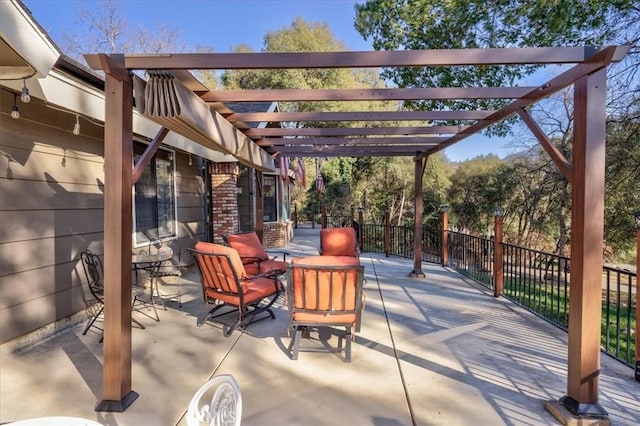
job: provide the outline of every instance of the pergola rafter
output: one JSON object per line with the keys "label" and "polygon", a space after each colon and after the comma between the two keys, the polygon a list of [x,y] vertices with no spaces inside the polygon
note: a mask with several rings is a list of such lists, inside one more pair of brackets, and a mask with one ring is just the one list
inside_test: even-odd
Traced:
{"label": "pergola rafter", "polygon": [[[193,85],[198,102],[206,102],[215,116],[215,125],[226,129],[215,137],[249,138],[248,148],[263,149],[275,156],[321,157],[342,156],[408,156],[415,161],[415,235],[421,235],[422,183],[427,157],[515,114],[520,115],[572,185],[571,315],[569,329],[567,395],[561,399],[563,405],[577,415],[607,415],[598,404],[600,313],[603,232],[606,68],[610,63],[622,60],[629,47],[614,46],[601,49],[579,47],[561,48],[454,49],[449,50],[346,52],[113,55],[86,55],[89,66],[106,72],[105,167],[105,229],[116,229],[116,233],[105,236],[105,311],[110,317],[105,323],[104,400],[100,406],[123,410],[132,400],[130,369],[130,295],[131,277],[124,259],[130,262],[131,230],[131,172],[131,137],[131,70],[163,70],[183,76],[185,70],[210,69],[228,70],[273,69],[467,66],[573,64],[569,68],[538,87],[378,88],[317,90],[207,91],[200,85]],[[253,102],[301,101],[321,103],[325,101],[416,101],[433,100],[469,100],[506,99],[511,101],[502,109],[458,111],[348,111],[262,112],[245,108],[233,108],[230,103],[249,104]],[[525,109],[556,92],[574,85],[575,120],[572,164],[556,150]],[[422,247],[417,238],[414,247],[414,276],[421,276]],[[254,128],[249,124],[269,122],[286,128]],[[340,122],[360,122],[353,129]],[[414,127],[406,123],[396,127],[399,121],[416,122]]]}

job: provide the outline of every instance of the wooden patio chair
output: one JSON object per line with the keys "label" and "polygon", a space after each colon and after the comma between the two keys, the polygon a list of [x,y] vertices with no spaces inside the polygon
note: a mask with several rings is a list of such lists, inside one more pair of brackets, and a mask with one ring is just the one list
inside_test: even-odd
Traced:
{"label": "wooden patio chair", "polygon": [[355,229],[352,227],[342,227],[340,228],[322,228],[320,234],[320,245],[319,254],[326,256],[342,256],[359,257],[359,249]]}
{"label": "wooden patio chair", "polygon": [[[192,253],[200,273],[204,299],[205,303],[215,305],[212,309],[197,319],[197,326],[201,326],[208,320],[232,313],[237,312],[237,321],[223,334],[228,337],[235,329],[269,317],[276,319],[271,307],[283,288],[278,276],[278,271],[270,273],[249,276],[245,270],[237,250],[230,247],[200,241],[193,249],[187,249]],[[232,307],[233,310],[220,313],[216,315],[217,311],[224,307]],[[256,315],[265,312],[269,314],[264,317],[256,320]]]}
{"label": "wooden patio chair", "polygon": [[[342,337],[345,341],[345,362],[351,362],[351,342],[353,337],[352,330],[359,331],[364,300],[363,295],[363,281],[364,269],[356,258],[344,256],[313,256],[293,259],[287,273],[287,297],[289,312],[289,326],[294,335],[289,347],[292,360],[297,360],[299,351],[315,351],[342,353]],[[310,329],[323,327],[336,328],[344,327],[345,331],[344,336],[339,336],[337,347],[331,347],[324,341],[324,347],[319,345],[303,347],[299,346],[304,332],[308,336]]]}
{"label": "wooden patio chair", "polygon": [[230,234],[223,235],[223,239],[226,245],[237,250],[247,273],[250,275],[255,275],[267,273],[274,271],[280,271],[280,274],[284,274],[287,269],[286,255],[289,253],[285,251],[276,251],[271,253],[280,253],[283,257],[282,261],[276,260],[278,256],[270,257],[269,253],[265,250],[256,232],[244,232],[246,233]]}

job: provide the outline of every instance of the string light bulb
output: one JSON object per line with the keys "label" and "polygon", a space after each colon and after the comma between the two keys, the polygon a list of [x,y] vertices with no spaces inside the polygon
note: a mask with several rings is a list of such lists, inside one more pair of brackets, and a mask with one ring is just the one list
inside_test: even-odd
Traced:
{"label": "string light bulb", "polygon": [[73,134],[75,135],[79,135],[80,133],[80,129],[79,116],[80,115],[76,114],[76,121],[73,128]]}
{"label": "string light bulb", "polygon": [[17,94],[14,94],[14,103],[12,107],[11,116],[14,119],[19,119],[20,117],[20,113],[17,104]]}
{"label": "string light bulb", "polygon": [[21,101],[24,103],[28,103],[31,101],[31,97],[29,93],[29,90],[26,85],[26,79],[23,79],[23,87],[21,93]]}
{"label": "string light bulb", "polygon": [[191,166],[192,166],[192,157],[190,153],[189,154],[188,161],[188,165]]}

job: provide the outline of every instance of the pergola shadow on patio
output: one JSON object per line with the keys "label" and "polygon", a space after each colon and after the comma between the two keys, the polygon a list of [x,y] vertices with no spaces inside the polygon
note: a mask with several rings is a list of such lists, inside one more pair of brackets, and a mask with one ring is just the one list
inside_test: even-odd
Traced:
{"label": "pergola shadow on patio", "polygon": [[[360,258],[365,266],[367,302],[361,332],[357,335],[350,365],[335,354],[302,352],[298,361],[290,360],[285,350],[290,340],[287,331],[288,313],[282,304],[277,305],[275,321],[265,320],[224,338],[219,323],[211,322],[200,328],[195,325],[197,316],[205,310],[195,270],[185,276],[183,307],[169,302],[167,311],[160,310],[160,323],[135,310],[134,315],[147,329],[132,328],[132,382],[140,398],[123,413],[94,412],[95,402],[101,395],[103,348],[96,333],[81,336],[81,324],[50,340],[19,349],[8,344],[2,345],[2,374],[0,378],[0,423],[29,417],[61,415],[94,419],[106,425],[158,425],[185,424],[183,417],[193,393],[213,375],[232,374],[240,384],[243,400],[243,425],[293,424],[316,425],[506,424],[511,425],[556,424],[556,420],[544,408],[545,403],[561,396],[567,368],[567,334],[507,300],[493,297],[491,293],[455,272],[436,265],[424,264],[427,280],[406,277],[412,261],[366,253]],[[605,356],[601,359],[600,400],[614,425],[635,425],[640,423],[640,387],[627,367]],[[317,253],[319,230],[297,229],[293,243],[287,249],[295,256]]]}

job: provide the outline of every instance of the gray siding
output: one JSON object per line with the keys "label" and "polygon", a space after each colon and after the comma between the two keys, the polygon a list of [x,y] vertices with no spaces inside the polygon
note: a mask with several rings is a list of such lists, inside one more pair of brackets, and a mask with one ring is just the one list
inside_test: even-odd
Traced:
{"label": "gray siding", "polygon": [[[0,118],[0,343],[15,338],[84,310],[92,303],[92,298],[85,285],[85,277],[79,259],[79,252],[88,248],[99,254],[103,254],[103,196],[104,184],[102,128],[82,119],[82,135],[74,136],[71,131],[75,118],[72,114],[51,110],[35,99],[25,107],[21,106],[21,118],[15,121],[2,111]],[[199,161],[194,157],[190,167],[187,154],[176,153],[177,238],[166,242],[171,245],[182,262],[190,262],[186,249],[193,246],[198,239],[204,239],[205,229],[203,202],[204,185],[200,176]],[[8,97],[3,96],[2,105],[6,103]]]}

